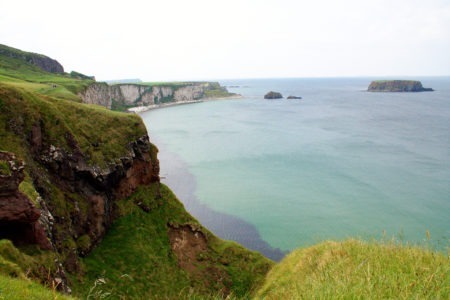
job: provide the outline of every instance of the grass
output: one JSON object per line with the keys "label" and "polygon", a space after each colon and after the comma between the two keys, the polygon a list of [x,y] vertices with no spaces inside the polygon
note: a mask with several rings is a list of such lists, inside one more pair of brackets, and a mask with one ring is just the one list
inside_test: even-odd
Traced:
{"label": "grass", "polygon": [[33,279],[46,286],[52,286],[52,279],[55,275],[57,271],[55,263],[59,256],[54,252],[41,250],[36,246],[33,245],[29,246],[23,246],[19,248],[14,246],[11,241],[3,239],[0,242],[0,275],[29,281]]}
{"label": "grass", "polygon": [[[75,78],[68,74],[55,74],[46,72],[34,65],[28,63],[29,57],[29,53],[2,45],[0,45],[0,81],[4,83],[17,87],[21,87],[45,95],[50,95],[62,99],[80,102],[80,98],[75,95],[87,88],[88,85],[95,81],[87,77],[79,78]],[[1,54],[5,52],[8,53],[15,53],[14,57]]]}
{"label": "grass", "polygon": [[70,141],[70,136],[74,137],[78,147],[86,156],[88,162],[104,168],[116,159],[128,154],[127,144],[146,134],[146,129],[141,119],[137,115],[114,112],[102,107],[77,103],[70,101],[37,94],[25,89],[0,84],[0,98],[3,104],[0,109],[0,138],[2,138],[2,149],[12,151],[19,155],[23,152],[23,145],[32,129],[37,124],[41,125],[46,144],[56,145],[70,152],[74,151]]}
{"label": "grass", "polygon": [[206,90],[205,93],[205,97],[208,98],[217,98],[228,97],[236,95],[237,94],[230,93],[225,90],[219,89],[215,89],[211,90]]}
{"label": "grass", "polygon": [[68,144],[70,136],[74,137],[79,148],[86,156],[89,163],[105,168],[115,159],[125,155],[128,150],[126,144],[147,133],[146,129],[139,117],[129,114],[120,114],[97,106],[80,104],[81,100],[77,94],[85,89],[94,81],[78,75],[74,78],[68,74],[56,74],[45,72],[27,62],[27,53],[7,46],[0,45],[0,52],[14,53],[15,57],[0,54],[0,128],[1,150],[8,150],[17,154],[20,158],[24,159],[28,150],[23,147],[27,140],[33,126],[41,123],[46,144],[56,145],[70,152],[74,150]]}
{"label": "grass", "polygon": [[60,294],[54,290],[48,289],[37,283],[28,279],[13,278],[0,274],[0,300],[21,300],[25,299],[34,300],[51,299],[55,300],[60,299],[75,299],[69,296]]}
{"label": "grass", "polygon": [[258,291],[256,299],[400,299],[450,299],[450,261],[448,256],[417,247],[404,246],[393,243],[368,243],[356,240],[348,240],[343,242],[325,242],[306,249],[299,249],[291,253],[268,274],[264,286]]}
{"label": "grass", "polygon": [[[115,298],[162,298],[167,299],[204,297],[205,295],[218,296],[222,283],[217,282],[213,275],[218,272],[225,275],[229,280],[225,285],[234,296],[242,298],[247,296],[261,284],[272,263],[258,253],[252,252],[234,243],[220,240],[204,228],[184,210],[183,206],[165,185],[160,186],[161,197],[158,196],[158,185],[154,185],[140,188],[134,195],[125,201],[120,202],[121,217],[115,222],[100,245],[88,256],[84,260],[86,274],[84,278],[73,278],[75,283],[73,287],[75,295],[85,297],[93,293],[114,295]],[[201,254],[202,258],[199,262],[198,269],[206,271],[194,274],[187,272],[179,267],[176,256],[171,249],[168,233],[168,224],[175,226],[189,224],[200,229],[208,238],[208,250]],[[138,207],[137,202],[148,207],[148,213]]]}
{"label": "grass", "polygon": [[10,176],[12,174],[11,170],[7,161],[0,160],[0,175],[6,176]]}

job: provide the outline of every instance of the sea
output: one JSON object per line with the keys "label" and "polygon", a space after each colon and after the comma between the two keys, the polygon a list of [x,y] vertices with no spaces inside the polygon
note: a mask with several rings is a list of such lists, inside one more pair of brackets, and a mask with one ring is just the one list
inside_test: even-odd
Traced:
{"label": "sea", "polygon": [[[435,92],[403,93],[367,93],[367,87],[374,78],[362,78],[316,78],[250,79],[223,80],[218,81],[231,92],[241,94],[240,98],[204,102],[157,109],[141,113],[152,141],[159,149],[162,182],[170,187],[192,215],[213,232],[222,238],[236,241],[275,260],[279,260],[288,252],[300,247],[307,247],[325,240],[339,240],[357,238],[369,241],[376,240],[395,241],[407,244],[417,244],[442,251],[448,251],[450,236],[450,77],[425,77],[405,78],[420,80],[424,87],[432,87]],[[270,91],[280,92],[286,98],[277,100],[265,100],[263,95]],[[286,99],[289,94],[303,99]]]}

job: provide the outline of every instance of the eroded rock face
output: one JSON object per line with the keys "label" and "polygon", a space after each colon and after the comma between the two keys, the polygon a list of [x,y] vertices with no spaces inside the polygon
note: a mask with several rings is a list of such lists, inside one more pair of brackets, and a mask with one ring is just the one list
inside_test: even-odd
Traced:
{"label": "eroded rock face", "polygon": [[[67,195],[64,203],[58,203],[54,197],[54,192],[45,187],[45,183],[38,180],[36,184],[42,187],[41,191],[43,198],[48,199],[47,203],[50,211],[55,212],[59,211],[61,205],[65,205],[65,216],[54,212],[55,223],[60,225],[58,231],[53,232],[55,247],[61,251],[65,246],[61,241],[65,235],[69,235],[75,240],[84,235],[89,236],[89,245],[83,245],[79,255],[87,254],[103,237],[109,227],[116,218],[116,201],[130,196],[140,185],[144,185],[159,181],[159,163],[156,157],[157,149],[150,143],[147,134],[129,144],[129,153],[107,169],[101,169],[95,166],[88,165],[75,142],[72,146],[72,152],[51,145],[41,151],[39,159],[49,171],[52,183]],[[70,194],[76,194],[76,197],[71,197]]]}
{"label": "eroded rock face", "polygon": [[201,278],[205,279],[205,284],[209,286],[216,286],[219,291],[225,296],[229,294],[229,290],[230,280],[229,276],[225,271],[218,268],[212,264],[208,264],[208,248],[207,239],[205,235],[201,230],[197,230],[194,226],[190,224],[175,226],[169,224],[169,237],[172,251],[176,255],[179,266],[187,272],[191,278]]}
{"label": "eroded rock face", "polygon": [[421,81],[403,80],[384,80],[380,81],[372,81],[369,86],[368,89],[369,92],[415,92],[434,91],[430,88],[423,88]]}
{"label": "eroded rock face", "polygon": [[0,152],[0,163],[2,163],[3,168],[0,174],[0,238],[6,238],[11,240],[17,244],[37,244],[44,249],[52,249],[51,245],[46,235],[44,226],[40,222],[41,212],[27,197],[19,191],[19,184],[23,181],[24,177],[23,171],[25,166],[23,162],[17,159],[14,154],[7,152]]}
{"label": "eroded rock face", "polygon": [[48,57],[41,55],[37,54],[35,54],[31,56],[31,63],[37,66],[43,70],[52,73],[64,73],[64,69],[62,65],[57,61]]}

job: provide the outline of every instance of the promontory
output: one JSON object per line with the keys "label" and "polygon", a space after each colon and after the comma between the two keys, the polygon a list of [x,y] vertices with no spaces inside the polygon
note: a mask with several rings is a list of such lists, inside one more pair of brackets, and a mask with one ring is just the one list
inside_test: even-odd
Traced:
{"label": "promontory", "polygon": [[423,88],[421,81],[405,80],[378,80],[376,81],[372,81],[369,86],[368,89],[369,92],[416,92],[433,91],[433,88]]}

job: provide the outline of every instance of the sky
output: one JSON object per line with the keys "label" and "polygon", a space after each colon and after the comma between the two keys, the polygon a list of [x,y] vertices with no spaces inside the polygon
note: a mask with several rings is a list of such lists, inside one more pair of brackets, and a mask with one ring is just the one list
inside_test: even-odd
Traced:
{"label": "sky", "polygon": [[450,76],[450,0],[311,0],[307,1],[297,0],[168,0],[150,1],[128,0],[124,1],[80,0],[75,1],[33,0],[0,0],[0,43],[27,51],[45,54],[59,61],[68,73],[73,70],[104,80],[139,78],[145,81],[196,80],[242,78],[299,77],[408,76]]}

